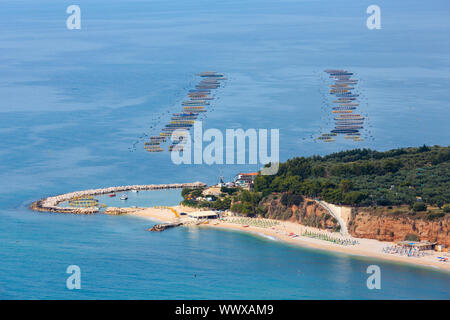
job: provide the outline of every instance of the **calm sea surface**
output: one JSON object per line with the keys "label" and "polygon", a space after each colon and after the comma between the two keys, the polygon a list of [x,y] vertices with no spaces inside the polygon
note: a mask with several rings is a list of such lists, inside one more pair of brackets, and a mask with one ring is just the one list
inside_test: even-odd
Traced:
{"label": "calm sea surface", "polygon": [[[281,0],[219,1],[161,1],[78,0],[82,13],[82,30],[66,30],[67,4],[56,1],[29,1],[0,2],[0,260],[0,299],[130,299],[134,298],[155,299],[303,299],[307,298],[344,299],[450,299],[450,276],[439,271],[294,247],[267,239],[237,232],[189,228],[179,228],[155,234],[144,231],[154,222],[134,217],[64,215],[32,212],[26,208],[32,201],[46,196],[79,190],[119,185],[194,182],[216,183],[221,175],[230,181],[237,172],[258,170],[258,165],[174,165],[167,153],[146,153],[140,138],[145,134],[157,134],[172,112],[180,111],[180,101],[198,80],[194,75],[200,71],[213,70],[225,73],[229,79],[217,92],[218,100],[203,122],[203,128],[280,129],[280,159],[365,147],[379,150],[427,144],[449,145],[450,88],[450,4],[446,1],[434,1],[424,6],[422,1],[377,1],[381,8],[382,30],[366,29],[366,7],[373,3],[357,1],[285,1]],[[332,128],[331,114],[324,104],[326,85],[323,69],[345,68],[355,73],[361,97],[361,113],[366,116],[365,141],[357,143],[340,139],[333,143],[321,143],[311,138]],[[66,267],[78,264],[82,273],[82,289],[70,291],[66,287]],[[372,264],[380,265],[382,273],[382,290],[368,290],[366,268]],[[162,193],[155,197],[148,195],[150,205],[170,205],[179,195]],[[129,194],[131,204],[137,195]],[[129,151],[137,141],[135,152]]]}

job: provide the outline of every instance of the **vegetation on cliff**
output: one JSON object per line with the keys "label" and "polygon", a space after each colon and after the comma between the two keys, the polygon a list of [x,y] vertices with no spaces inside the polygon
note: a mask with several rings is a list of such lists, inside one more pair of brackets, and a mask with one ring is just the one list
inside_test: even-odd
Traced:
{"label": "vegetation on cliff", "polygon": [[349,205],[363,208],[370,206],[375,215],[375,207],[382,208],[385,214],[396,216],[413,216],[417,219],[435,220],[446,216],[450,211],[450,147],[424,146],[417,148],[404,148],[380,152],[367,149],[358,149],[335,153],[325,156],[297,157],[280,164],[278,174],[270,176],[256,176],[254,190],[250,191],[239,188],[231,188],[221,187],[219,196],[206,199],[202,194],[204,189],[187,189],[182,192],[184,205],[232,211],[245,216],[259,216],[283,220],[293,219],[312,226],[327,226],[327,222],[319,213],[305,215],[304,197],[313,198],[320,198],[330,203],[341,205]]}
{"label": "vegetation on cliff", "polygon": [[261,192],[263,196],[276,192],[287,192],[312,197],[319,197],[330,203],[361,206],[384,206],[408,204],[412,208],[417,201],[423,201],[423,205],[415,207],[419,210],[427,210],[423,206],[431,205],[441,207],[446,204],[450,203],[450,147],[431,147],[423,146],[418,148],[403,148],[380,152],[367,149],[357,149],[335,153],[325,156],[297,157],[280,164],[280,168],[277,174],[272,176],[258,176],[255,181],[255,192]]}

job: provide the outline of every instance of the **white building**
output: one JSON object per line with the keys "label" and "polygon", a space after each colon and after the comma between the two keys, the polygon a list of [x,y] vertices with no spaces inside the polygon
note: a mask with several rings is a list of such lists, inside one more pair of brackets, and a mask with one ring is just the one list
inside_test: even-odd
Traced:
{"label": "white building", "polygon": [[219,217],[217,213],[214,211],[198,211],[196,212],[192,212],[188,214],[189,217],[193,219],[200,220],[212,219],[216,219]]}

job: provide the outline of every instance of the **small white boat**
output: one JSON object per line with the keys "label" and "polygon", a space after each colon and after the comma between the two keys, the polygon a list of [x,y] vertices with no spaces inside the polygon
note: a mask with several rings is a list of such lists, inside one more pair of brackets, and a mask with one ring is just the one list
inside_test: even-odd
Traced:
{"label": "small white boat", "polygon": [[126,195],[122,195],[120,198],[120,200],[127,200],[128,198],[129,197],[125,194]]}
{"label": "small white boat", "polygon": [[132,189],[131,192],[135,193],[140,192],[138,190],[134,189]]}

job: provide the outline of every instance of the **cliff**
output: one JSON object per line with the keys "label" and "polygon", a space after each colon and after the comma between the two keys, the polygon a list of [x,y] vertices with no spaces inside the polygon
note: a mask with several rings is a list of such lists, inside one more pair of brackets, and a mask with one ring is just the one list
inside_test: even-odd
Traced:
{"label": "cliff", "polygon": [[[349,233],[354,237],[375,239],[383,241],[402,241],[406,238],[414,238],[420,240],[426,240],[439,243],[450,247],[450,216],[447,214],[446,216],[432,220],[427,220],[427,214],[415,214],[405,206],[400,208],[377,207],[376,209],[364,207],[360,208],[356,207],[342,207],[341,215],[347,223]],[[324,229],[340,230],[337,221],[321,206],[311,199],[305,198],[301,203],[294,205],[282,205],[281,194],[275,194],[267,197],[260,204],[267,208],[263,217],[294,222],[309,226]],[[335,210],[338,206],[333,206]]]}
{"label": "cliff", "polygon": [[354,208],[351,219],[348,224],[348,228],[351,235],[355,237],[377,239],[383,241],[403,241],[407,235],[414,235],[420,240],[427,240],[432,242],[436,242],[450,246],[450,217],[446,217],[430,221],[425,219],[406,215],[394,216],[386,210],[380,213],[366,208]]}
{"label": "cliff", "polygon": [[262,205],[268,209],[263,217],[274,219],[285,220],[299,223],[303,225],[324,229],[338,230],[339,226],[336,220],[328,214],[326,210],[312,199],[304,198],[301,203],[288,206],[282,204],[280,195],[271,195],[263,201]]}

